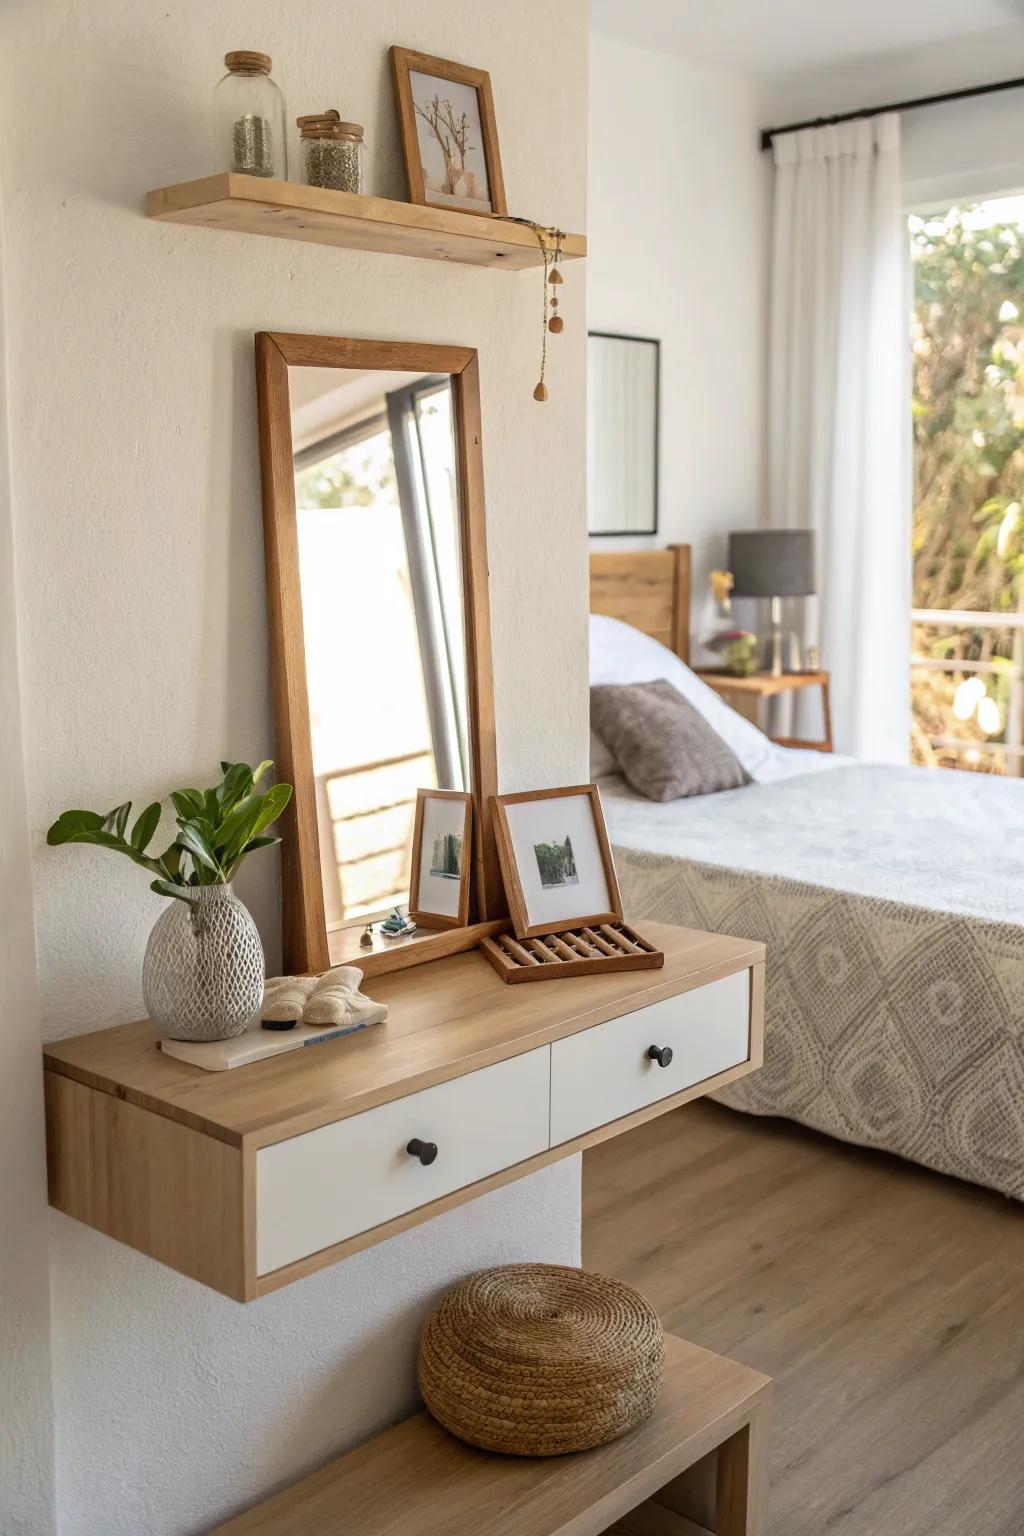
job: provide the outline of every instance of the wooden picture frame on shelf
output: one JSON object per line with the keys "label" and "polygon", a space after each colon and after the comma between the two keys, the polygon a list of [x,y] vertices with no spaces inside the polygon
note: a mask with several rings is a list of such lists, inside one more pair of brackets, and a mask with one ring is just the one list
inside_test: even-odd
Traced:
{"label": "wooden picture frame on shelf", "polygon": [[[488,72],[409,49],[392,46],[390,56],[410,201],[415,204],[506,217],[507,211],[493,98]],[[431,82],[452,87],[447,97],[436,87],[431,96]]]}
{"label": "wooden picture frame on shelf", "polygon": [[[436,789],[419,789],[417,795],[411,861],[409,916],[422,929],[444,929],[465,927],[468,922],[472,863],[473,798],[470,792]],[[445,855],[450,865],[454,857],[455,870],[435,868],[432,856],[440,839],[445,841]]]}
{"label": "wooden picture frame on shelf", "polygon": [[598,789],[595,784],[496,795],[491,798],[495,839],[514,930],[518,938],[540,936],[573,928],[613,922],[622,917],[622,905]]}

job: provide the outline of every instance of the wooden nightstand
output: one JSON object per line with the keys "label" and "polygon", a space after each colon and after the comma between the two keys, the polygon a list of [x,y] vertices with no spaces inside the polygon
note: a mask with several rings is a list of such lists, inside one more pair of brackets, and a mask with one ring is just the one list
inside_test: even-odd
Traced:
{"label": "wooden nightstand", "polygon": [[772,737],[777,744],[787,747],[797,747],[829,752],[833,751],[829,694],[830,674],[825,671],[787,673],[777,676],[767,673],[757,673],[751,676],[737,676],[718,669],[699,671],[697,675],[723,697],[739,713],[760,727],[765,701],[809,687],[817,687],[821,690],[823,733],[822,741],[809,741],[796,738]]}

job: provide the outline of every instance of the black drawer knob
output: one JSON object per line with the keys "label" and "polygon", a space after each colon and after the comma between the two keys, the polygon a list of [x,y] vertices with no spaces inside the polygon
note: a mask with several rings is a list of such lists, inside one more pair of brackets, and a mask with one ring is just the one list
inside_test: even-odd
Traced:
{"label": "black drawer knob", "polygon": [[647,1055],[650,1059],[657,1062],[660,1067],[667,1068],[671,1063],[673,1059],[673,1052],[672,1048],[668,1046],[660,1047],[656,1045],[651,1045],[648,1050]]}
{"label": "black drawer knob", "polygon": [[432,1142],[426,1142],[418,1138],[413,1138],[407,1145],[406,1151],[410,1155],[417,1158],[423,1166],[428,1166],[436,1160],[438,1153],[437,1145]]}

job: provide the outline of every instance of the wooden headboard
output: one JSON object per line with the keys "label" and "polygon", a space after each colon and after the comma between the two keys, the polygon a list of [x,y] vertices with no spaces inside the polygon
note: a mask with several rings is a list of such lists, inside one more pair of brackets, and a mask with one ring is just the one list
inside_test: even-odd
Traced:
{"label": "wooden headboard", "polygon": [[691,551],[689,545],[674,545],[664,549],[629,552],[592,553],[590,557],[590,611],[619,619],[648,634],[673,651],[685,662],[689,662]]}

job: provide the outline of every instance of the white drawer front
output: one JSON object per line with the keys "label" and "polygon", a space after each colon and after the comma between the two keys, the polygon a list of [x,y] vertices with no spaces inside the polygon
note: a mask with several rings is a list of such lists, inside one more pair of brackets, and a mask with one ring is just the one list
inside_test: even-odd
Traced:
{"label": "white drawer front", "polygon": [[[750,972],[745,970],[689,992],[675,996],[555,1042],[551,1048],[551,1145],[555,1146],[683,1090],[749,1058]],[[664,1068],[646,1055],[650,1046],[671,1047],[673,1060]]]}
{"label": "white drawer front", "polygon": [[[548,1146],[550,1051],[546,1046],[263,1149],[257,1152],[257,1273],[262,1275],[375,1226],[545,1150]],[[425,1167],[405,1150],[413,1138],[438,1145],[436,1161]]]}

